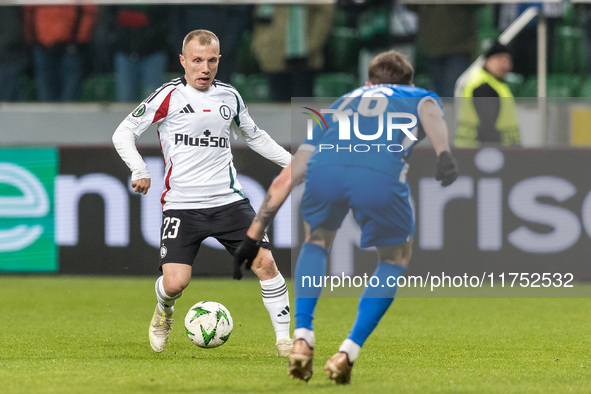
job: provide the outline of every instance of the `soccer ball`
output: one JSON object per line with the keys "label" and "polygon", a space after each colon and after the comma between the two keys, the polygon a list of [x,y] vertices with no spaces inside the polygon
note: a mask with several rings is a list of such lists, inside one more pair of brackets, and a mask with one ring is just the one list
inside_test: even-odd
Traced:
{"label": "soccer ball", "polygon": [[229,312],[222,304],[211,301],[201,301],[192,306],[186,315],[185,320],[185,328],[188,338],[196,345],[203,348],[212,348],[217,347],[225,343],[231,335],[233,328],[233,321]]}

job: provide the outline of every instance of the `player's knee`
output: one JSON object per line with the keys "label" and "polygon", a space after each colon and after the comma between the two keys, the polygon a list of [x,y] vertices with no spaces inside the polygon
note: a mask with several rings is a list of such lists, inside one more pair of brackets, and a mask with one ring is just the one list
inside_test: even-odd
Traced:
{"label": "player's knee", "polygon": [[403,244],[392,247],[382,247],[378,248],[378,255],[379,261],[395,264],[403,266],[408,266],[412,255],[412,240]]}
{"label": "player's knee", "polygon": [[387,263],[389,263],[399,265],[407,268],[410,262],[410,256],[407,257],[399,257],[395,259],[389,260],[381,260]]}
{"label": "player's knee", "polygon": [[173,297],[179,294],[184,291],[184,290],[188,285],[191,277],[187,278],[181,275],[174,275],[174,274],[167,277],[165,275],[163,284],[165,292],[170,296]]}
{"label": "player's knee", "polygon": [[320,228],[318,228],[306,235],[305,242],[315,244],[325,249],[330,250],[336,234],[336,231],[327,230]]}

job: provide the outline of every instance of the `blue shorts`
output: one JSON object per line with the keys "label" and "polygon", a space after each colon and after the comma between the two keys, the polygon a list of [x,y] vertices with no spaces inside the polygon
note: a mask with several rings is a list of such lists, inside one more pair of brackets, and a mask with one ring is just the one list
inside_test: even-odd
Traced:
{"label": "blue shorts", "polygon": [[397,173],[391,175],[369,169],[356,167],[324,166],[315,168],[306,174],[306,186],[301,207],[302,219],[309,224],[311,232],[318,228],[333,231],[338,230],[350,208],[361,229],[361,239],[360,244],[361,248],[395,246],[410,240],[414,234],[414,223],[412,210],[410,202],[410,189],[407,183],[399,182]]}

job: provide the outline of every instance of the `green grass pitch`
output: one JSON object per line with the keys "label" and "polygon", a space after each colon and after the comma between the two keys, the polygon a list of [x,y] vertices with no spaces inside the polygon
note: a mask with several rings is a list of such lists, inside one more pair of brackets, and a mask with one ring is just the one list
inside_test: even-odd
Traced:
{"label": "green grass pitch", "polygon": [[[287,360],[274,356],[274,336],[267,313],[262,304],[258,282],[254,280],[194,279],[176,306],[176,320],[168,348],[161,355],[152,352],[147,339],[148,324],[155,304],[152,278],[57,277],[0,276],[0,393],[207,393],[230,392],[278,393],[318,392],[415,393],[437,392],[461,393],[526,393],[591,392],[591,300],[583,298],[526,299],[478,298],[398,298],[364,347],[354,368],[351,386],[340,387],[329,381],[322,367],[348,333],[356,311],[356,299],[320,299],[316,316],[315,374],[309,383],[291,380],[286,372]],[[201,300],[215,300],[227,306],[234,318],[234,331],[227,344],[215,349],[199,349],[186,338],[183,327],[184,316],[190,305]]]}

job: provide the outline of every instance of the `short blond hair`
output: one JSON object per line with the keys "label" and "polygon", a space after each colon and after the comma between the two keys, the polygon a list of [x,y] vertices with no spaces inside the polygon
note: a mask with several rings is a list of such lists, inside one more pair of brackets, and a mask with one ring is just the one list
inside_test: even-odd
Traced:
{"label": "short blond hair", "polygon": [[219,40],[217,36],[212,32],[208,30],[202,29],[197,29],[199,30],[194,30],[188,33],[185,37],[183,41],[182,48],[182,53],[184,56],[186,47],[191,40],[197,39],[200,46],[201,45],[210,45],[214,40],[219,44]]}

